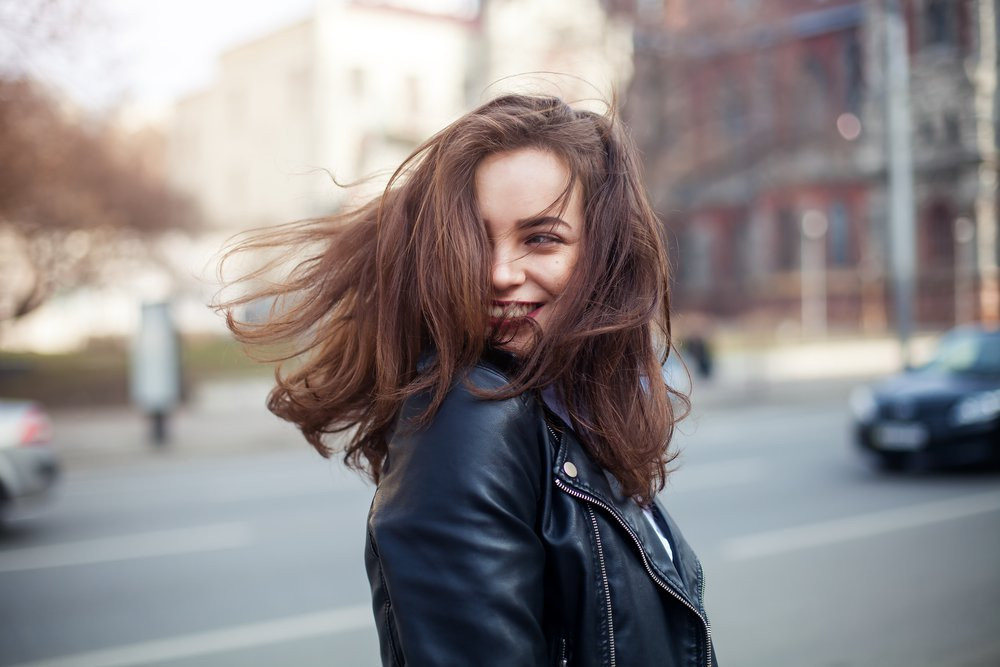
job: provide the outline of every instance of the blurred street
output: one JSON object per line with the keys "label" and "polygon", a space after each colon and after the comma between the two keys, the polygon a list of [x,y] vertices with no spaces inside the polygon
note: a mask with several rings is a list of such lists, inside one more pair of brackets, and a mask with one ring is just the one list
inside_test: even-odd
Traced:
{"label": "blurred street", "polygon": [[[621,118],[641,157],[644,187],[669,244],[671,339],[712,380],[693,378],[693,414],[677,427],[674,444],[682,453],[662,497],[704,562],[713,633],[722,667],[997,667],[1000,663],[1000,469],[889,474],[875,470],[850,442],[848,396],[855,385],[920,366],[934,341],[951,331],[1000,332],[1000,124],[1000,0],[819,0],[674,2],[406,0],[169,3],[150,0],[53,0],[0,4],[0,380],[0,501],[0,509],[54,497],[0,525],[0,667],[376,666],[380,661],[362,555],[372,484],[312,451],[295,429],[266,412],[269,372],[245,355],[220,313],[277,335],[257,356],[303,349],[285,316],[304,303],[282,287],[317,257],[334,267],[339,240],[322,254],[277,233],[284,222],[318,220],[347,224],[396,172],[395,189],[438,152],[417,148],[462,115],[508,92],[554,95],[576,109]],[[854,414],[882,455],[954,453],[956,441],[978,451],[1000,442],[1000,357],[959,343],[935,381],[854,394]],[[232,242],[251,229],[270,231],[234,255]],[[671,359],[663,373],[678,389],[691,385]],[[415,219],[407,247],[419,247],[423,226]],[[328,300],[333,320],[350,298]],[[421,325],[413,340],[440,340]],[[594,180],[569,159],[580,184]],[[434,281],[414,269],[414,285]]]}
{"label": "blurred street", "polygon": [[[176,420],[174,449],[155,454],[142,443],[145,424],[129,413],[56,415],[57,438],[63,445],[68,471],[55,506],[30,521],[17,522],[0,540],[0,664],[86,667],[90,665],[337,665],[365,667],[379,664],[362,557],[364,522],[372,488],[334,462],[324,462],[260,406],[264,384],[219,387],[202,396],[201,406]],[[774,383],[754,397],[741,388],[696,385],[694,415],[680,425],[676,443],[684,452],[663,498],[704,561],[708,579],[707,600],[721,664],[752,666],[994,666],[1000,661],[1000,472],[883,474],[872,471],[848,444],[846,404],[850,382],[815,379]]]}

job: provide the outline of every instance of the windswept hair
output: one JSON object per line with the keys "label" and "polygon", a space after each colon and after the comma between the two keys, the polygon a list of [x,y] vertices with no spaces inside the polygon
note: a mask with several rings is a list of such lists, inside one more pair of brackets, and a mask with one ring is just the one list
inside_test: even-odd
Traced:
{"label": "windswept hair", "polygon": [[[267,406],[273,413],[297,425],[311,445],[327,458],[335,452],[325,441],[327,434],[352,431],[343,452],[345,463],[379,481],[391,433],[403,402],[420,391],[433,397],[422,419],[430,420],[461,371],[476,363],[489,345],[498,343],[485,324],[491,301],[491,246],[478,209],[474,185],[475,168],[489,155],[524,148],[546,149],[563,160],[571,173],[567,194],[580,187],[584,204],[583,242],[571,281],[554,304],[544,331],[535,330],[535,342],[504,390],[482,395],[485,400],[507,397],[553,385],[570,414],[574,428],[595,460],[619,481],[624,492],[646,502],[663,487],[673,454],[668,447],[675,421],[675,403],[686,411],[687,399],[665,384],[661,370],[671,347],[667,256],[662,226],[647,200],[636,149],[612,110],[603,115],[570,107],[559,98],[508,94],[484,104],[431,137],[401,164],[380,196],[347,213],[255,232],[230,249],[224,260],[247,251],[282,251],[281,257],[241,277],[247,285],[265,278],[283,260],[294,260],[288,275],[219,305],[237,339],[250,346],[280,346],[266,361],[279,362]],[[235,307],[269,300],[274,304],[264,321],[238,321]],[[418,360],[430,350],[432,362],[418,371]]]}

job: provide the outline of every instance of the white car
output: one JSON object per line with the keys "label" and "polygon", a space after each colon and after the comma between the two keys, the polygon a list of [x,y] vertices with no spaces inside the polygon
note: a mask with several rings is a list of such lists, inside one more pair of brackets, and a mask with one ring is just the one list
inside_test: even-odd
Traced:
{"label": "white car", "polygon": [[48,417],[39,405],[35,402],[0,399],[0,523],[7,519],[25,515],[49,499],[60,471],[58,459],[54,447],[51,443],[51,426]]}

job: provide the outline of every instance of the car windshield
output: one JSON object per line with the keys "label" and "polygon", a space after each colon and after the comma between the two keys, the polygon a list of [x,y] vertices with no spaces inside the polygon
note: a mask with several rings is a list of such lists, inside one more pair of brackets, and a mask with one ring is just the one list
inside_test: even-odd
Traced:
{"label": "car windshield", "polygon": [[966,331],[958,331],[947,335],[941,340],[932,358],[922,369],[934,372],[980,374],[1000,374],[1000,332]]}

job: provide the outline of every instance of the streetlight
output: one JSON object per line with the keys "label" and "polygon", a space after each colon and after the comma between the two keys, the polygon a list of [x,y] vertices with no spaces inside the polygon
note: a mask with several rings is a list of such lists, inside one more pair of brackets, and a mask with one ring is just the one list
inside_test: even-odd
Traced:
{"label": "streetlight", "polygon": [[801,219],[801,318],[803,332],[824,336],[827,329],[826,247],[825,240],[828,224],[826,215],[820,211],[811,209],[804,212]]}
{"label": "streetlight", "polygon": [[886,114],[889,222],[890,262],[896,316],[895,320],[903,367],[909,367],[911,362],[911,341],[916,274],[915,210],[910,125],[909,67],[907,48],[906,25],[901,0],[884,0],[886,55]]}

